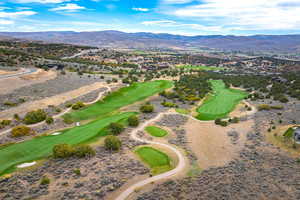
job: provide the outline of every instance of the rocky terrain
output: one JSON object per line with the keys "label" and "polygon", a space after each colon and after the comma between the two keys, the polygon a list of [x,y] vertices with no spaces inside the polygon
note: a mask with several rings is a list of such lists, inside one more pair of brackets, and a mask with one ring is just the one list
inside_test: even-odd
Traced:
{"label": "rocky terrain", "polygon": [[76,89],[80,87],[94,83],[103,81],[103,79],[100,79],[100,76],[94,75],[89,75],[85,74],[81,76],[77,75],[77,73],[68,73],[65,75],[59,75],[54,79],[41,83],[23,87],[13,91],[11,94],[0,95],[0,111],[10,108],[12,107],[4,104],[6,102],[10,102],[19,104],[25,101],[31,101],[38,100],[42,99],[69,91]]}
{"label": "rocky terrain", "polygon": [[[246,144],[240,153],[239,157],[225,166],[213,168],[205,170],[199,175],[178,180],[170,180],[156,186],[153,190],[139,195],[138,200],[177,199],[252,199],[283,199],[292,200],[300,198],[300,183],[299,185],[300,171],[299,164],[295,158],[289,156],[278,148],[267,143],[264,138],[264,134],[266,131],[268,122],[274,120],[274,117],[278,117],[277,111],[275,112],[262,111],[255,114],[255,125],[251,131],[247,133],[229,133],[234,143],[239,134],[247,134],[247,139]],[[283,114],[279,116],[296,116],[298,104],[292,102],[285,106],[285,109],[280,111]]]}

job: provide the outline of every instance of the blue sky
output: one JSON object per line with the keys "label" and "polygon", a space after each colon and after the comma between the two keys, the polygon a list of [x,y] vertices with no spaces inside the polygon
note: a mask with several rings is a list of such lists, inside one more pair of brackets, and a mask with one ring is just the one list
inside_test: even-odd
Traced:
{"label": "blue sky", "polygon": [[230,34],[241,35],[266,34],[300,34],[300,0],[0,0],[0,31],[89,31],[116,30],[128,32],[143,32],[166,33],[189,35],[210,35],[221,34],[226,35]]}

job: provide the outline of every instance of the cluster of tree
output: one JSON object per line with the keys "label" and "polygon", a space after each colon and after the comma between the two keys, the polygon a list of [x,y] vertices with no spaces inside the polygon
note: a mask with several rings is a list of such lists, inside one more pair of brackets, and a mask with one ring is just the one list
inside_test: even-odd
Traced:
{"label": "cluster of tree", "polygon": [[78,145],[72,146],[68,144],[58,144],[53,147],[53,154],[54,158],[63,158],[76,157],[80,158],[87,157],[91,157],[95,155],[95,151],[91,146],[87,145]]}

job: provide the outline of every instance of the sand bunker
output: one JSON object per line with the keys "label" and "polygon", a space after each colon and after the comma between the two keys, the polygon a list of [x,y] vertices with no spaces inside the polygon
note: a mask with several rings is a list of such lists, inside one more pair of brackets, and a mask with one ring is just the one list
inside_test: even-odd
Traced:
{"label": "sand bunker", "polygon": [[17,166],[17,168],[24,168],[32,166],[36,164],[35,160],[34,162],[28,163],[24,163]]}
{"label": "sand bunker", "polygon": [[56,132],[52,134],[50,134],[54,136],[59,135],[62,133],[60,132]]}

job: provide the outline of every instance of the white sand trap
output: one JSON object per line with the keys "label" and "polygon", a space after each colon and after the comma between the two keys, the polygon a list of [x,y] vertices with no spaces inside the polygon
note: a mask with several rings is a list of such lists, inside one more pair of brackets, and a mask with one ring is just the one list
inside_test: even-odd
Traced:
{"label": "white sand trap", "polygon": [[24,163],[17,166],[17,168],[24,168],[32,166],[36,164],[35,160],[34,162],[28,163]]}
{"label": "white sand trap", "polygon": [[60,132],[56,132],[52,134],[50,134],[55,136],[57,135],[60,135],[62,133]]}

